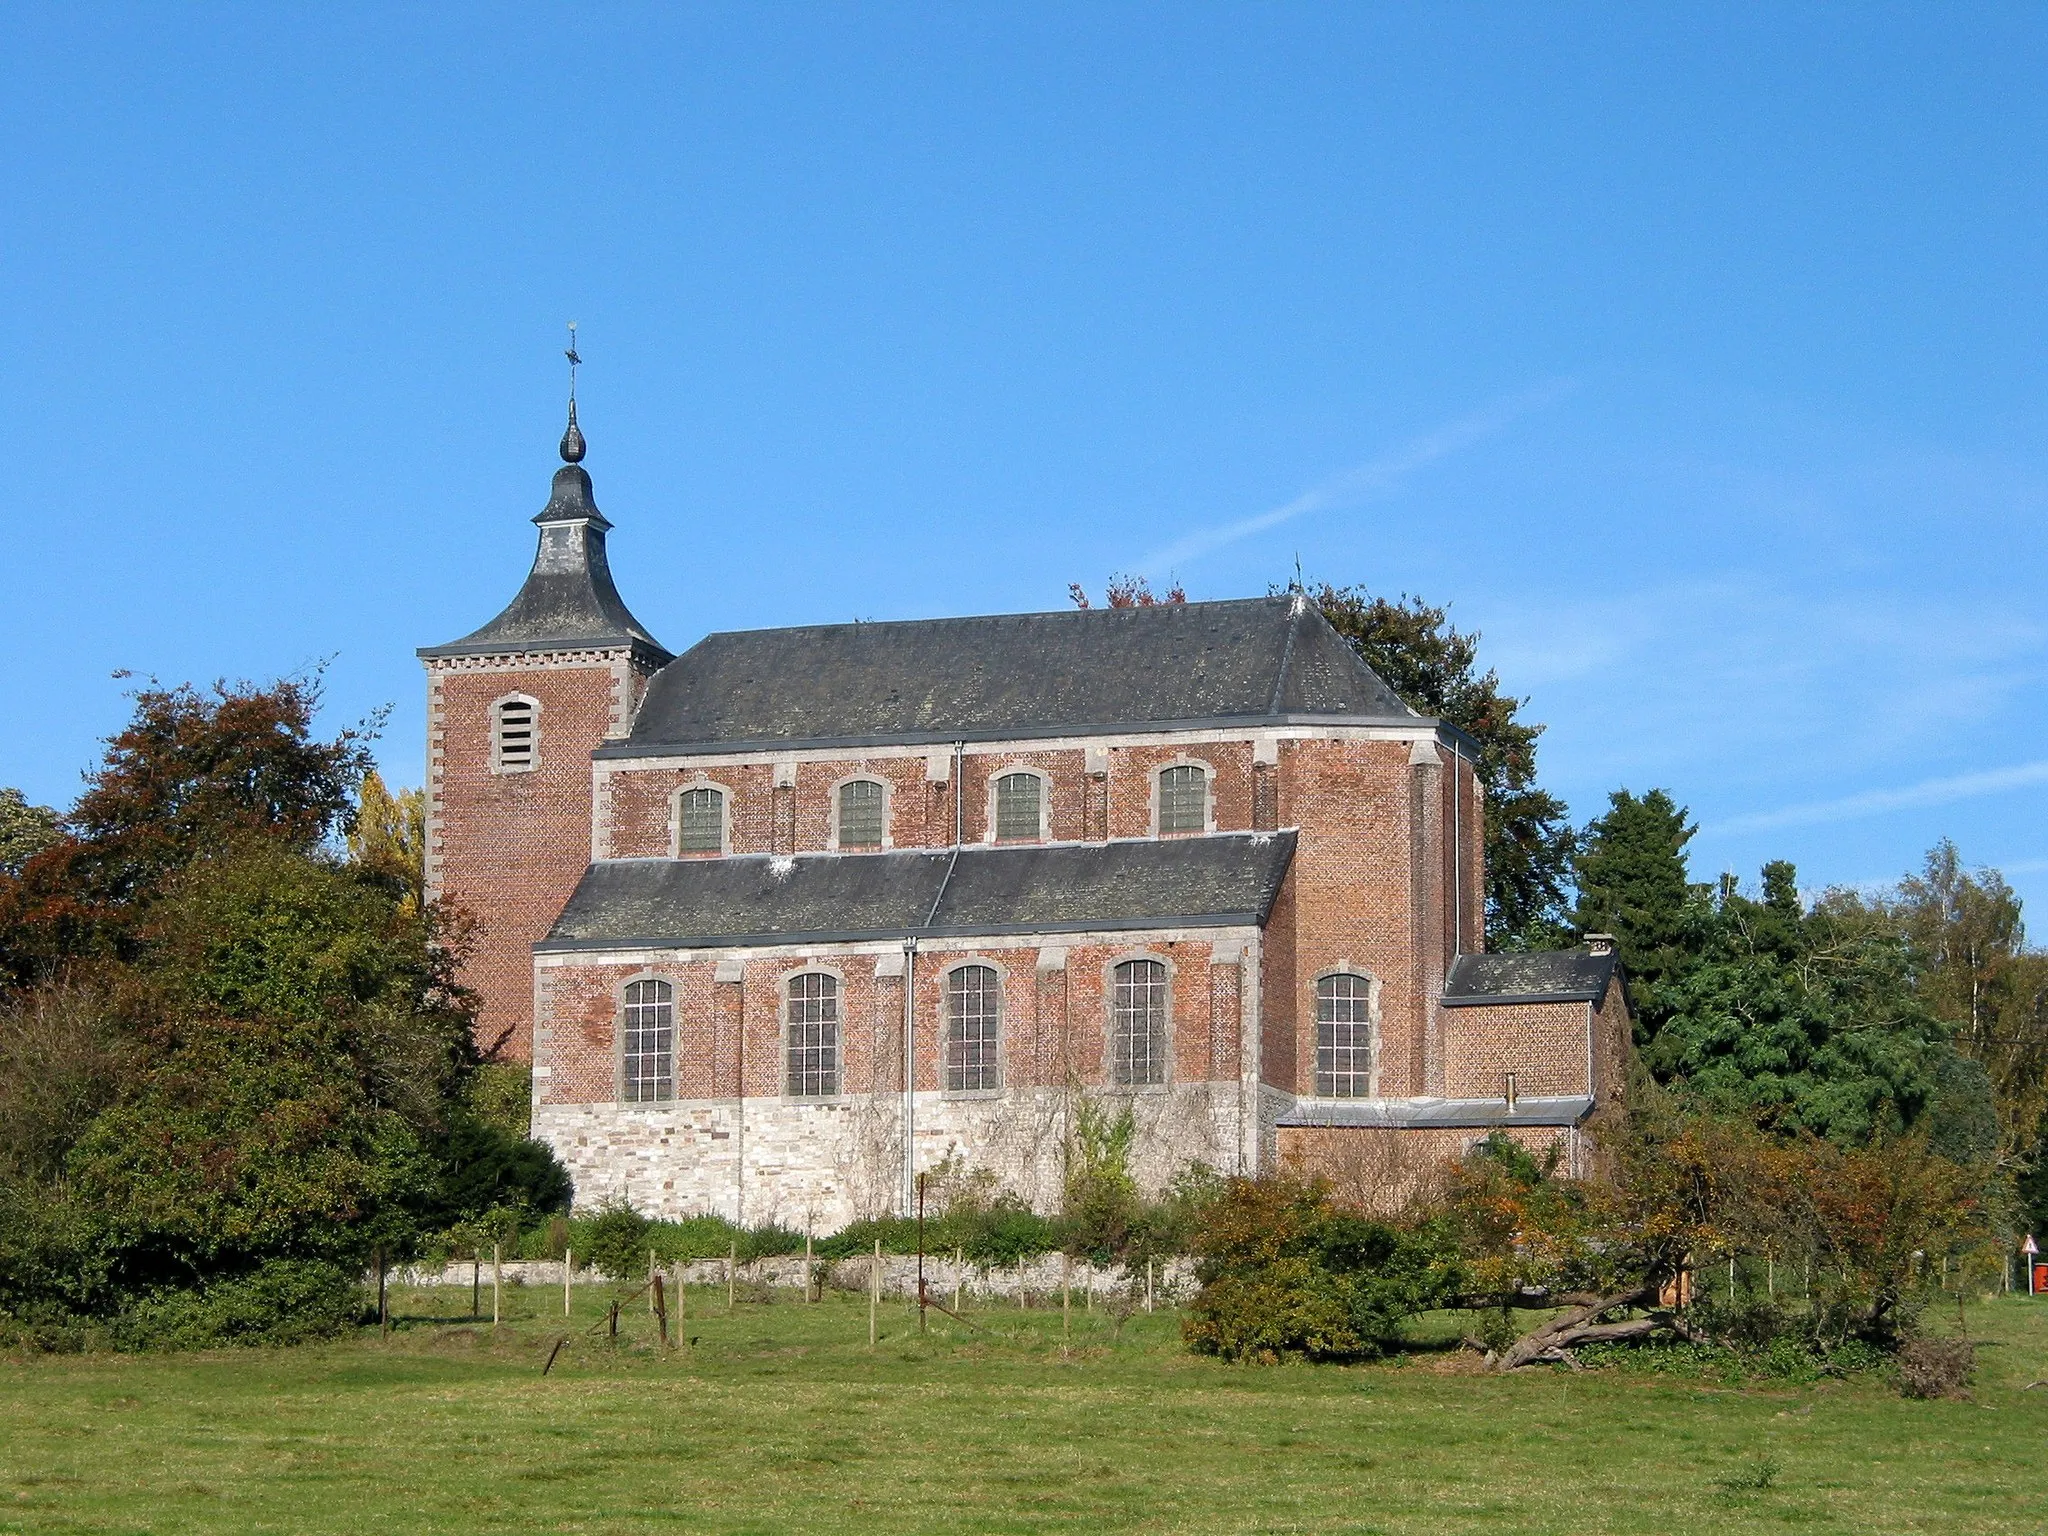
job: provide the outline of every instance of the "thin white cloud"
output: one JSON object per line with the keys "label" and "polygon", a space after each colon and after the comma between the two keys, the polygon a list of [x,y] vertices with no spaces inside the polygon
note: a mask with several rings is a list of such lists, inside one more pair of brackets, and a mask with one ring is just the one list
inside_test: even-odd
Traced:
{"label": "thin white cloud", "polygon": [[1866,791],[1846,797],[1735,817],[1706,829],[1714,835],[1850,820],[1905,809],[1941,805],[2041,785],[2048,785],[2048,760],[2044,760],[1929,780],[1899,789]]}
{"label": "thin white cloud", "polygon": [[1281,505],[1245,519],[1194,532],[1149,554],[1139,568],[1156,573],[1168,570],[1307,513],[1351,504],[1394,488],[1404,478],[1498,432],[1523,415],[1554,402],[1575,387],[1572,379],[1557,380],[1443,425],[1378,458],[1337,474]]}

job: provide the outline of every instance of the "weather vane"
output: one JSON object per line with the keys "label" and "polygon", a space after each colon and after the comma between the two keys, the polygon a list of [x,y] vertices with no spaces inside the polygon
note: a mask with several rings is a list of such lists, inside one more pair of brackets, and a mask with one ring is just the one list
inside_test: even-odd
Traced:
{"label": "weather vane", "polygon": [[577,322],[568,322],[569,344],[565,354],[570,366],[569,398],[573,406],[576,396],[576,372],[581,360],[577,349],[576,340]]}

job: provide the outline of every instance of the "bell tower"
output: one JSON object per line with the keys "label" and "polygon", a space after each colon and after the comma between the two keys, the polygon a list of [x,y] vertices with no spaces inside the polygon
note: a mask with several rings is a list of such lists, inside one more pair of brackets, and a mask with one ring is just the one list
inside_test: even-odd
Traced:
{"label": "bell tower", "polygon": [[609,570],[605,537],[612,526],[595,505],[574,398],[575,352],[572,327],[570,411],[549,501],[536,517],[540,537],[531,570],[513,601],[488,624],[453,642],[419,649],[429,685],[425,879],[429,899],[446,899],[475,925],[461,980],[478,994],[477,1045],[489,1058],[531,1060],[534,943],[546,934],[589,862],[593,811],[591,752],[605,741],[626,735],[652,674],[673,658],[626,609]]}

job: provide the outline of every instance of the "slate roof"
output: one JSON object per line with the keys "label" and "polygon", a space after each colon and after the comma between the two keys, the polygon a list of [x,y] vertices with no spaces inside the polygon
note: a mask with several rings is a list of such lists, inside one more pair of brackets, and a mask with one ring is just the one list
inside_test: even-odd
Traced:
{"label": "slate roof", "polygon": [[1511,1110],[1504,1100],[1422,1098],[1418,1099],[1300,1100],[1275,1122],[1281,1127],[1321,1127],[1482,1129],[1513,1127],[1559,1127],[1579,1124],[1591,1113],[1594,1100],[1588,1096],[1521,1097]]}
{"label": "slate roof", "polygon": [[539,950],[789,944],[934,936],[1262,925],[1295,852],[1293,832],[1089,844],[924,850],[867,855],[827,854],[604,861],[590,866]]}
{"label": "slate roof", "polygon": [[1564,951],[1464,955],[1457,958],[1440,997],[1444,1006],[1471,1006],[1526,1002],[1597,1002],[1603,998],[1619,963],[1613,951],[1598,955],[1584,948]]}
{"label": "slate roof", "polygon": [[1208,724],[1240,725],[1297,720],[1419,723],[1419,719],[1304,598],[1275,598],[719,633],[704,639],[654,677],[628,741],[598,750],[601,757],[770,743],[786,746],[940,743]]}
{"label": "slate roof", "polygon": [[487,625],[455,641],[418,651],[423,658],[519,651],[630,648],[657,667],[672,657],[637,621],[621,599],[609,569],[604,536],[611,526],[594,504],[590,476],[577,463],[556,470],[550,502],[533,520],[542,530],[530,574],[510,605]]}

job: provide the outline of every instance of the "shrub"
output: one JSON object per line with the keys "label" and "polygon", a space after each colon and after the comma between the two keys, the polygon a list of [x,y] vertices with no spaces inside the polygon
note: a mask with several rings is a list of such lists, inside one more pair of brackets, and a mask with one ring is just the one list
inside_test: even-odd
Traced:
{"label": "shrub", "polygon": [[112,1322],[111,1337],[119,1347],[134,1349],[185,1349],[237,1345],[292,1345],[339,1334],[361,1320],[363,1306],[354,1275],[338,1265],[316,1261],[274,1261],[245,1277],[216,1280],[198,1289],[160,1289],[120,1313]]}
{"label": "shrub", "polygon": [[1969,1378],[1974,1368],[1974,1346],[1968,1339],[1937,1339],[1922,1336],[1909,1339],[1899,1351],[1897,1364],[1900,1389],[1905,1396],[1918,1399],[1933,1399],[1965,1396]]}
{"label": "shrub", "polygon": [[1236,1360],[1265,1360],[1297,1355],[1317,1360],[1366,1358],[1380,1354],[1399,1336],[1403,1321],[1442,1299],[1455,1269],[1433,1228],[1402,1229],[1335,1209],[1324,1186],[1283,1177],[1232,1180],[1201,1221],[1194,1242],[1200,1288],[1183,1323],[1183,1337],[1192,1349]]}
{"label": "shrub", "polygon": [[587,1262],[612,1279],[626,1281],[645,1274],[650,1246],[648,1239],[651,1223],[623,1202],[606,1205],[587,1225],[578,1251],[586,1251]]}

